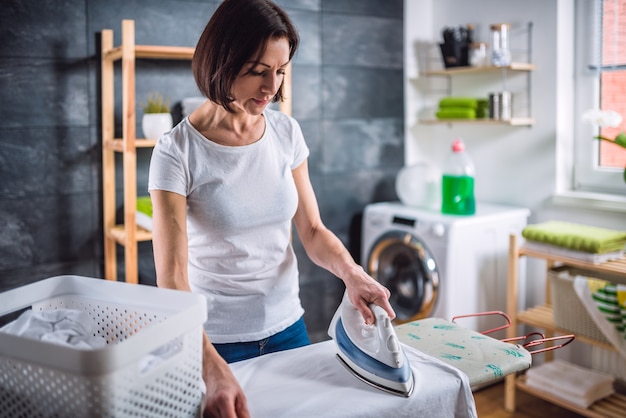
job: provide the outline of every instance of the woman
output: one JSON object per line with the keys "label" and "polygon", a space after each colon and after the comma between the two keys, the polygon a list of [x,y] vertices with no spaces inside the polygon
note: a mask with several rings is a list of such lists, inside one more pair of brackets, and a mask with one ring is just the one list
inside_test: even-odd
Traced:
{"label": "woman", "polygon": [[158,141],[151,160],[149,186],[153,207],[153,242],[158,286],[198,292],[206,297],[209,315],[205,327],[203,354],[203,378],[207,386],[205,412],[212,416],[249,417],[244,394],[226,363],[273,352],[309,344],[299,296],[297,263],[291,243],[291,226],[293,221],[308,256],[316,263],[343,280],[351,301],[369,324],[375,320],[367,305],[373,302],[383,307],[391,317],[395,315],[388,301],[389,292],[355,263],[339,239],[323,225],[309,177],[307,163],[308,151],[300,127],[293,118],[267,108],[268,104],[283,99],[282,85],[286,68],[298,47],[299,37],[288,15],[269,0],[225,0],[210,19],[196,47],[192,68],[197,85],[208,100]]}

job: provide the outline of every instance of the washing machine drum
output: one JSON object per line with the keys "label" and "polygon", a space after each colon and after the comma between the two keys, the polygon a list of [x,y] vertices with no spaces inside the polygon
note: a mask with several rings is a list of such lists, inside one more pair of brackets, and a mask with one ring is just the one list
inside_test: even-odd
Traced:
{"label": "washing machine drum", "polygon": [[412,234],[402,231],[391,231],[379,238],[372,247],[366,265],[370,275],[389,289],[391,293],[390,302],[396,313],[394,324],[399,324],[429,317],[436,307],[439,285],[439,274],[435,260],[427,246]]}

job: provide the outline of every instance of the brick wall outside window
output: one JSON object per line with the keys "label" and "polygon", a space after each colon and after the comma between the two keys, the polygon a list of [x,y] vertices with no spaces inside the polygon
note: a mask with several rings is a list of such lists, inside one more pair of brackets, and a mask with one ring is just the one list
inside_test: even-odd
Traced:
{"label": "brick wall outside window", "polygon": [[[603,0],[602,65],[626,65],[626,0]],[[624,119],[618,128],[606,128],[601,131],[602,135],[613,139],[621,131],[626,131],[626,70],[604,72],[601,76],[601,109],[608,110],[613,110],[621,114]],[[626,149],[602,140],[600,147],[600,166],[607,167],[626,167]]]}

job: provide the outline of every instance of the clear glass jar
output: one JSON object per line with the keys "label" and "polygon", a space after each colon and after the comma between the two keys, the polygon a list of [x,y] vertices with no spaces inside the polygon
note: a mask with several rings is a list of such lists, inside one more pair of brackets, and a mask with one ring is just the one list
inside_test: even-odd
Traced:
{"label": "clear glass jar", "polygon": [[510,24],[507,23],[491,24],[492,40],[492,46],[491,61],[492,65],[500,67],[511,65],[511,55],[509,47],[509,40]]}
{"label": "clear glass jar", "polygon": [[488,44],[481,42],[475,42],[470,45],[469,60],[469,64],[474,67],[480,67],[487,66],[489,63],[487,51],[488,47]]}

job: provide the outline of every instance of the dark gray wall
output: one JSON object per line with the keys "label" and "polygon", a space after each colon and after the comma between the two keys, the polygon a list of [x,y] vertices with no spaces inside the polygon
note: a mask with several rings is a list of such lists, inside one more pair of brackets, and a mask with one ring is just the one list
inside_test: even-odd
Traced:
{"label": "dark gray wall", "polygon": [[[101,29],[114,29],[115,46],[120,44],[122,19],[135,19],[137,44],[194,45],[203,28],[220,1],[144,0],[4,0],[0,12],[0,283],[0,291],[58,274],[77,274],[102,278],[102,244],[99,43]],[[293,77],[294,115],[300,122],[311,151],[309,166],[324,221],[349,247],[355,258],[359,259],[360,215],[366,203],[395,199],[394,182],[397,171],[404,165],[402,68],[403,38],[403,0],[279,0],[279,4],[287,10],[301,32],[302,46],[294,61]],[[296,238],[295,245],[300,259],[302,298],[307,312],[305,318],[313,340],[325,339],[325,330],[342,293],[343,284],[328,273],[310,263]],[[187,62],[142,60],[137,62],[137,102],[143,101],[149,92],[157,90],[170,97],[176,114],[181,98],[198,94]],[[140,282],[154,284],[154,269],[150,242],[140,244]],[[145,194],[150,149],[138,154],[138,191]],[[121,113],[121,91],[116,89],[116,116]],[[116,75],[116,87],[121,85],[119,66]],[[118,180],[118,202],[121,202],[121,184]],[[122,122],[117,118],[118,136]]]}

